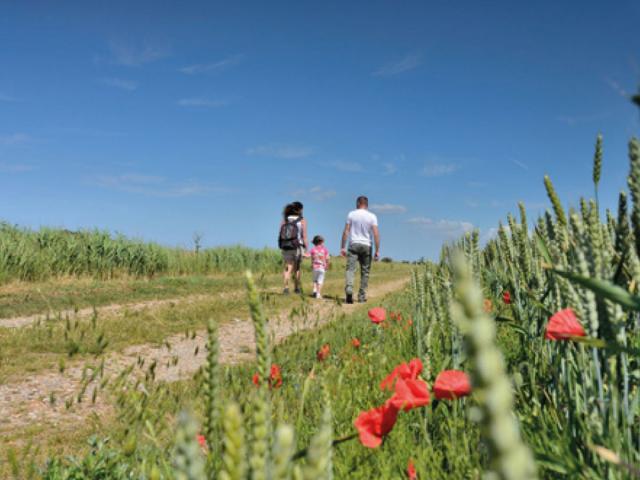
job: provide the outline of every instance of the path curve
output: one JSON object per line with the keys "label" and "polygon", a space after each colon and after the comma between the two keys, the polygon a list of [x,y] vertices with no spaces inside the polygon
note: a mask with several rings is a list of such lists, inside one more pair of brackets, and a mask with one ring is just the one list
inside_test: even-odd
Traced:
{"label": "path curve", "polygon": [[[40,373],[22,381],[0,385],[0,432],[8,433],[35,423],[56,426],[84,420],[91,414],[102,416],[110,411],[109,401],[98,393],[107,379],[110,383],[127,368],[135,367],[134,375],[143,376],[151,364],[156,364],[154,378],[158,381],[171,382],[189,378],[206,362],[206,330],[201,330],[188,337],[183,334],[168,337],[161,347],[148,344],[130,346],[122,352],[115,352],[95,361],[91,369],[85,364],[68,367],[64,372],[54,371]],[[330,321],[338,310],[349,313],[359,305],[338,304],[331,300],[317,301],[309,300],[305,323],[292,319],[288,311],[271,318],[268,327],[275,345],[292,334],[299,331],[317,328]],[[219,326],[220,363],[230,365],[249,361],[255,357],[255,344],[252,320],[235,319]],[[370,288],[370,299],[379,298],[403,288],[408,282],[408,278],[393,281]],[[83,400],[78,403],[78,395],[85,384]],[[98,372],[96,378],[91,381],[92,372]],[[137,364],[144,359],[143,367]],[[97,394],[92,402],[95,389]]]}

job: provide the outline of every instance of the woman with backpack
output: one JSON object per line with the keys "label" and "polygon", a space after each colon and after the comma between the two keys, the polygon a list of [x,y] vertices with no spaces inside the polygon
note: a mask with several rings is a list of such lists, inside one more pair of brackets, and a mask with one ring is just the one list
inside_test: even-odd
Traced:
{"label": "woman with backpack", "polygon": [[307,223],[302,214],[302,204],[295,202],[285,206],[283,214],[283,220],[281,221],[278,242],[283,255],[284,265],[283,279],[284,283],[284,295],[289,294],[289,283],[292,275],[293,275],[295,287],[295,293],[301,293],[300,284],[301,286],[301,261],[307,250]]}

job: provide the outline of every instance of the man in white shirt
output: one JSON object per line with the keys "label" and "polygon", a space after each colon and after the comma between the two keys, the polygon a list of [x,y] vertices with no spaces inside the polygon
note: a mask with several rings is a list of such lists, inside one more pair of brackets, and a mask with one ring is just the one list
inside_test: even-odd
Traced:
{"label": "man in white shirt", "polygon": [[[366,302],[366,295],[369,275],[372,259],[372,243],[375,243],[375,259],[379,260],[380,240],[377,216],[368,210],[368,198],[364,196],[359,196],[356,202],[357,208],[349,213],[342,236],[341,245],[341,255],[347,257],[346,278],[345,292],[347,304],[353,303],[353,291],[356,263],[359,263],[361,276],[358,297],[359,302]],[[348,239],[348,249],[345,247]]]}

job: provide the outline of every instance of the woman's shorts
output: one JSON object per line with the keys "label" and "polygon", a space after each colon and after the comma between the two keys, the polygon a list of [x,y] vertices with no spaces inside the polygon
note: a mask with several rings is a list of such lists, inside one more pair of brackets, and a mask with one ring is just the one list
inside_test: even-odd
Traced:
{"label": "woman's shorts", "polygon": [[288,264],[293,263],[297,269],[298,267],[299,269],[302,258],[302,248],[287,250],[281,250],[284,262]]}
{"label": "woman's shorts", "polygon": [[321,270],[313,270],[313,282],[319,284],[323,284],[324,282],[325,275],[325,271]]}

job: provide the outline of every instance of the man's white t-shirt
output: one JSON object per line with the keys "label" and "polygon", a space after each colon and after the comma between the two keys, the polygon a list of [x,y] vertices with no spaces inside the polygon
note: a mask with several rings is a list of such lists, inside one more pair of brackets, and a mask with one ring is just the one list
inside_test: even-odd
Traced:
{"label": "man's white t-shirt", "polygon": [[378,221],[376,215],[366,209],[357,209],[350,212],[348,215],[346,223],[350,225],[349,238],[349,244],[359,244],[368,246],[372,246],[372,231],[374,226],[378,226]]}

